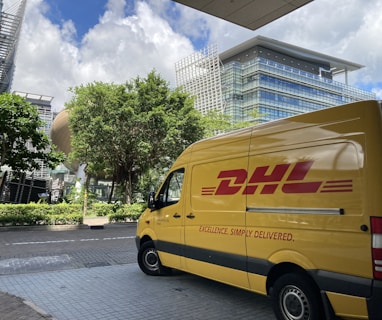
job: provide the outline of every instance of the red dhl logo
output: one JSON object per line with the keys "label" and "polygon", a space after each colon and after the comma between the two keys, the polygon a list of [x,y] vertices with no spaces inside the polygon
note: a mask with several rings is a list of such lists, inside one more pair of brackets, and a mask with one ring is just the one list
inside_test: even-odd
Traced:
{"label": "red dhl logo", "polygon": [[[353,187],[352,180],[337,180],[325,181],[305,182],[303,181],[315,161],[302,161],[304,162],[277,164],[271,170],[271,166],[261,166],[256,168],[250,177],[247,184],[248,172],[244,169],[237,169],[220,171],[217,178],[221,180],[217,187],[202,187],[202,195],[233,195],[239,192],[244,195],[249,195],[257,193],[262,194],[272,194],[280,187],[282,192],[288,194],[342,192],[353,192]],[[289,175],[287,173],[290,168]]]}

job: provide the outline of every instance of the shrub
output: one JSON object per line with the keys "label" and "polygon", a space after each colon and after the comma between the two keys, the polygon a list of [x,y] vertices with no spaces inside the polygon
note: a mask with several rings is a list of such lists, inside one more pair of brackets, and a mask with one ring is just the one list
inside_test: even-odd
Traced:
{"label": "shrub", "polygon": [[[5,226],[45,225],[71,225],[83,223],[82,205],[76,204],[63,203],[51,205],[52,204],[39,204],[31,203],[29,204],[0,204],[0,225]],[[145,209],[146,205],[141,203],[136,203],[131,205],[94,203],[91,207],[88,212],[89,215],[101,216],[108,216],[110,222],[123,222],[136,221]]]}
{"label": "shrub", "polygon": [[127,209],[129,217],[133,220],[138,220],[140,216],[146,208],[146,203],[135,203],[130,205],[129,205]]}
{"label": "shrub", "polygon": [[109,221],[112,222],[118,222],[137,221],[140,216],[145,209],[146,205],[142,203],[134,203],[136,204],[120,206],[113,214],[109,215]]}
{"label": "shrub", "polygon": [[114,206],[110,204],[100,203],[94,203],[93,205],[92,203],[90,210],[88,211],[88,215],[103,216],[107,216],[113,213],[114,212],[113,207]]}
{"label": "shrub", "polygon": [[58,205],[39,204],[35,204],[6,204],[0,205],[0,225],[4,226],[43,225],[66,224],[77,224],[82,222],[82,216],[81,207],[77,205],[58,204]]}

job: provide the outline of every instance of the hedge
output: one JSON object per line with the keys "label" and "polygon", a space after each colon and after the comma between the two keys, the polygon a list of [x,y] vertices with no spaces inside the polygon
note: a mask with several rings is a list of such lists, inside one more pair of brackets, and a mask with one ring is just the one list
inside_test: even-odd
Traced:
{"label": "hedge", "polygon": [[109,222],[113,223],[114,222],[123,222],[134,221],[138,220],[140,216],[146,208],[146,204],[138,203],[134,203],[136,204],[122,206],[118,207],[114,207],[114,211],[113,213],[109,215]]}
{"label": "hedge", "polygon": [[[52,205],[48,204],[32,204],[0,204],[0,226],[19,226],[42,225],[68,225],[83,224],[83,214],[81,204],[56,204]],[[139,217],[145,208],[145,204],[122,205],[95,203],[87,209],[87,216],[108,216],[110,223],[121,222],[136,221]]]}

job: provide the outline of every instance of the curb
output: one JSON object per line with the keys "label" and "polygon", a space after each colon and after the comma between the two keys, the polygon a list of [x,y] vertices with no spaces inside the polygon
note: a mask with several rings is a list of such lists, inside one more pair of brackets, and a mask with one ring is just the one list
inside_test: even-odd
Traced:
{"label": "curb", "polygon": [[0,303],[1,319],[8,320],[28,319],[39,320],[44,320],[42,319],[51,320],[58,320],[44,310],[37,306],[32,302],[24,299],[15,295],[0,291]]}
{"label": "curb", "polygon": [[35,311],[39,314],[45,319],[52,320],[58,320],[52,316],[36,305],[32,302],[31,301],[23,300],[23,303]]}

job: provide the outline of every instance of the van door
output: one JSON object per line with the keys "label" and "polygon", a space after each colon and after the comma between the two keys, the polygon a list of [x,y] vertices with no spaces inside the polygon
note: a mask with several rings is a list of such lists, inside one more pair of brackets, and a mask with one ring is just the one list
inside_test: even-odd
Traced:
{"label": "van door", "polygon": [[181,269],[181,251],[183,239],[184,206],[183,208],[185,186],[184,181],[184,177],[185,171],[183,167],[172,171],[167,177],[160,190],[157,196],[156,203],[157,209],[153,215],[154,219],[155,231],[158,240],[154,241],[160,257],[161,261],[164,266]]}
{"label": "van door", "polygon": [[185,221],[185,262],[187,271],[212,279],[244,288],[248,288],[248,280],[246,270],[246,257],[245,238],[246,234],[245,219],[245,199],[241,192],[245,184],[246,176],[247,156],[219,161],[210,161],[206,163],[195,164],[190,168],[191,172],[190,197],[186,204]]}
{"label": "van door", "polygon": [[[365,250],[370,242],[370,236],[361,230],[360,226],[364,224],[361,180],[362,153],[357,150],[360,144],[349,142],[329,143],[320,145],[316,143],[311,146],[297,147],[275,152],[250,155],[249,172],[250,176],[247,188],[247,227],[252,230],[253,236],[247,240],[249,278],[252,290],[265,292],[265,277],[269,269],[268,262],[276,263],[287,262],[296,264],[307,269],[331,271],[339,273],[366,276],[365,270],[370,270],[370,250]],[[333,278],[329,281],[334,284]]]}

